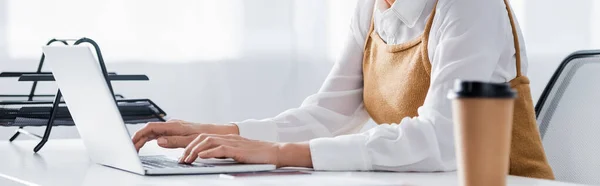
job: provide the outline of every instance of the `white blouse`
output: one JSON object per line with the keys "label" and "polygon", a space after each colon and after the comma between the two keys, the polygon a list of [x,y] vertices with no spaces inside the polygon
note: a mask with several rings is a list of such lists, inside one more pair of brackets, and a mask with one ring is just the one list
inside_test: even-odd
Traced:
{"label": "white blouse", "polygon": [[[272,118],[260,120],[248,120],[237,123],[241,136],[252,139],[283,142],[309,141],[314,170],[376,170],[399,171],[448,171],[456,169],[451,102],[445,97],[456,79],[496,82],[507,82],[516,77],[515,52],[511,27],[505,5],[503,0],[439,0],[430,35],[428,48],[431,65],[431,83],[423,106],[418,109],[419,117],[405,118],[398,124],[380,125],[365,132],[357,133],[370,118],[363,105],[363,83],[362,70],[363,48],[373,15],[375,19],[375,30],[389,44],[398,44],[411,40],[422,33],[436,0],[398,0],[388,9],[382,0],[359,0],[350,27],[350,33],[347,37],[345,48],[339,59],[319,91],[306,99],[300,107],[288,110]],[[527,60],[523,44],[521,44],[522,66],[525,75],[527,68]],[[520,43],[524,43],[519,29]]]}

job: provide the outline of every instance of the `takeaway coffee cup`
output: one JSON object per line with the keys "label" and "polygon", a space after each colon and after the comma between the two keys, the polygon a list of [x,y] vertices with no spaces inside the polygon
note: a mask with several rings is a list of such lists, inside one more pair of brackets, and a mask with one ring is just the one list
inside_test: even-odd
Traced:
{"label": "takeaway coffee cup", "polygon": [[457,80],[453,88],[450,92],[448,96],[452,101],[455,141],[459,184],[463,186],[502,186],[506,185],[506,177],[508,173],[509,159],[514,101],[516,94],[507,83],[489,83]]}

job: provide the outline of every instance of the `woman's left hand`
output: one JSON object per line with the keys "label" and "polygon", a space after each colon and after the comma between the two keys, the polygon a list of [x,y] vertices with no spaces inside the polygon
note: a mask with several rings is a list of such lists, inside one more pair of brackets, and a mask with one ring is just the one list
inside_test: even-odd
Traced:
{"label": "woman's left hand", "polygon": [[180,159],[180,163],[192,163],[198,158],[206,159],[209,158],[231,158],[240,163],[259,164],[273,164],[279,167],[287,166],[312,167],[312,161],[310,157],[310,151],[308,143],[274,143],[247,139],[237,135],[222,135],[200,134],[186,147],[183,155]]}

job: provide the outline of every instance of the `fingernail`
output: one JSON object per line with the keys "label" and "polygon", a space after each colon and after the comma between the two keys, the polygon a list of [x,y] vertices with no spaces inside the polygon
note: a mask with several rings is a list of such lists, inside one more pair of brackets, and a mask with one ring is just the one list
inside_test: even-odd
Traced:
{"label": "fingernail", "polygon": [[192,156],[188,156],[185,160],[186,163],[190,163],[192,158],[190,157]]}
{"label": "fingernail", "polygon": [[157,141],[158,144],[161,145],[166,145],[167,144],[167,140],[164,138],[159,138]]}

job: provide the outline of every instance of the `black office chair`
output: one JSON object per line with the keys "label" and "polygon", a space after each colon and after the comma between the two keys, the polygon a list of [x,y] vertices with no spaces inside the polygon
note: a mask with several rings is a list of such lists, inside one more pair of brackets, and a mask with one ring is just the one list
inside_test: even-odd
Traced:
{"label": "black office chair", "polygon": [[560,65],[544,90],[536,106],[536,113],[543,144],[550,164],[554,171],[557,180],[562,181],[586,184],[600,184],[600,63],[600,50],[588,50],[575,52],[567,57]]}

